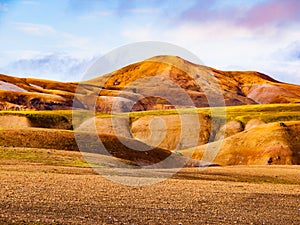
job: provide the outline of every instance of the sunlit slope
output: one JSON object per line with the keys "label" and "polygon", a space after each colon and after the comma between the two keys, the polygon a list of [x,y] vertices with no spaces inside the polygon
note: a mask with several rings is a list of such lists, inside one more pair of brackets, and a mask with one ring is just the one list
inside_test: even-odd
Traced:
{"label": "sunlit slope", "polygon": [[61,82],[29,78],[19,78],[0,74],[0,110],[22,110],[26,109],[43,110],[71,109],[74,103],[75,108],[85,109],[94,108],[100,112],[122,112],[167,109],[175,108],[242,105],[267,103],[300,103],[300,86],[279,82],[262,73],[250,71],[221,71],[205,66],[195,64],[175,56],[157,56],[146,60],[128,65],[105,75],[101,74],[94,79],[82,82]]}
{"label": "sunlit slope", "polygon": [[192,155],[192,158],[197,159],[210,159],[213,152],[217,152],[216,158],[212,158],[213,162],[223,166],[228,165],[256,165],[289,164],[300,164],[300,121],[290,121],[288,122],[277,122],[261,125],[246,131],[234,135],[219,141],[214,142],[191,149],[181,151],[185,155]]}
{"label": "sunlit slope", "polygon": [[[186,106],[192,103],[184,98],[188,95],[194,105],[200,107],[211,105],[225,105],[241,105],[263,103],[295,103],[300,102],[300,88],[298,85],[288,84],[277,81],[269,76],[255,71],[223,71],[204,66],[191,63],[181,58],[172,56],[158,56],[144,61],[132,64],[113,72],[86,82],[93,84],[97,84],[105,89],[119,91],[122,96],[122,91],[127,94],[129,93],[134,94],[133,99],[138,95],[149,95],[166,96],[174,102]],[[169,104],[167,101],[149,99],[148,102],[149,107],[145,106],[147,102],[142,102],[145,109],[151,108],[151,105],[162,103]],[[220,101],[220,96],[224,97],[224,102]],[[183,101],[178,101],[179,97]]]}

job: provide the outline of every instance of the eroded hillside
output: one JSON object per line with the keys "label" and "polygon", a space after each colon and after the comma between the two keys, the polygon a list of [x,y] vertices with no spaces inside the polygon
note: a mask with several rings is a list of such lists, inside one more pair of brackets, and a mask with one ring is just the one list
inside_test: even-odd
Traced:
{"label": "eroded hillside", "polygon": [[175,56],[157,56],[152,58],[126,66],[109,74],[103,75],[87,81],[66,83],[39,79],[13,77],[5,75],[0,75],[0,110],[23,110],[27,109],[44,110],[70,109],[73,107],[81,109],[95,108],[98,112],[121,112],[194,107],[222,106],[276,103],[300,103],[300,86],[279,82],[264,74],[250,71],[222,71],[201,65],[197,65]]}

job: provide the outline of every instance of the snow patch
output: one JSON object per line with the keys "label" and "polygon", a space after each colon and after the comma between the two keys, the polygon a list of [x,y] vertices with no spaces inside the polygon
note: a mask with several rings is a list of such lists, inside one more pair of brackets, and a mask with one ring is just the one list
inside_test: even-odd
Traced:
{"label": "snow patch", "polygon": [[26,92],[28,91],[15,85],[10,83],[5,83],[7,82],[0,81],[0,90],[7,90],[17,92]]}
{"label": "snow patch", "polygon": [[33,84],[31,84],[29,85],[37,89],[44,89],[40,86],[36,85]]}

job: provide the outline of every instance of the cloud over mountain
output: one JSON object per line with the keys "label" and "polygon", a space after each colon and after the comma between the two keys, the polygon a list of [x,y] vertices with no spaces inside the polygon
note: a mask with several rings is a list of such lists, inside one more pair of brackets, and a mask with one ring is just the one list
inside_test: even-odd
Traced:
{"label": "cloud over mountain", "polygon": [[84,74],[93,59],[82,59],[63,54],[50,53],[38,55],[32,58],[20,59],[13,62],[9,64],[5,67],[1,68],[1,71],[7,74],[11,74],[11,75],[32,77],[65,81],[79,81]]}

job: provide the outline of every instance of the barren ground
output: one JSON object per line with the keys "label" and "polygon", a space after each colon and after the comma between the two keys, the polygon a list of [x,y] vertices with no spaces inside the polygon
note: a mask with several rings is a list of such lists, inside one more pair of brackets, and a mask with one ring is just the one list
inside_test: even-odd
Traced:
{"label": "barren ground", "polygon": [[[49,161],[45,163],[27,160],[10,160],[2,158],[0,162],[0,224],[236,224],[300,224],[300,166],[252,166],[218,167],[201,170],[197,168],[188,168],[184,169],[172,178],[154,185],[137,187],[125,186],[108,180],[94,172],[91,168],[70,166],[62,166],[54,164]],[[79,153],[75,152],[68,154],[68,161],[73,153],[77,159]],[[172,173],[172,170],[165,170],[164,173]],[[124,179],[135,179],[135,177],[124,177]]]}

